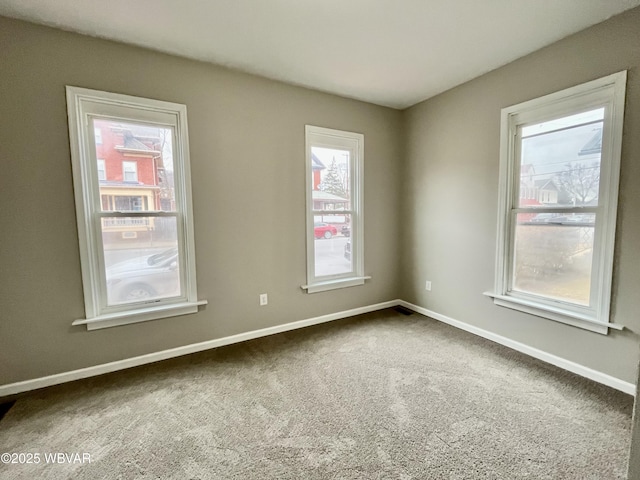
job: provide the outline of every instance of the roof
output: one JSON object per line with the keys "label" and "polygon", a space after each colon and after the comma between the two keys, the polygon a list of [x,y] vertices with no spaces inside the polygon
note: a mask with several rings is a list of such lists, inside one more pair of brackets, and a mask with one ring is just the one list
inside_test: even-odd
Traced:
{"label": "roof", "polygon": [[328,201],[338,203],[345,203],[349,201],[348,199],[332,194],[328,192],[317,190],[312,191],[312,196],[313,200],[317,200]]}
{"label": "roof", "polygon": [[552,179],[537,179],[539,180],[534,180],[534,185],[540,189],[551,190],[559,190],[558,187]]}
{"label": "roof", "polygon": [[325,166],[316,155],[312,153],[312,169],[315,170],[321,170],[326,168]]}
{"label": "roof", "polygon": [[578,153],[579,156],[594,154],[600,153],[602,149],[602,129],[598,129],[598,131],[594,135],[582,148]]}
{"label": "roof", "polygon": [[124,130],[124,143],[123,148],[133,150],[140,150],[145,151],[154,152],[155,150],[149,147],[140,141],[129,131]]}

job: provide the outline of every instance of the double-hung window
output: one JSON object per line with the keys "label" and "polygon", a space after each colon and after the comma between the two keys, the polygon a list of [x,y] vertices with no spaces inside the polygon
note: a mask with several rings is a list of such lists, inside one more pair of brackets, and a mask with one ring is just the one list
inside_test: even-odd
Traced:
{"label": "double-hung window", "polygon": [[503,109],[502,114],[499,219],[495,291],[486,294],[493,297],[496,304],[605,334],[609,328],[622,328],[609,320],[614,242],[622,133],[626,72],[621,72],[573,88]]}
{"label": "double-hung window", "polygon": [[123,161],[122,164],[123,174],[123,178],[124,182],[128,182],[137,183],[138,179],[137,162],[133,161]]}
{"label": "double-hung window", "polygon": [[306,187],[307,220],[306,224],[307,248],[307,285],[302,287],[311,293],[364,284],[365,278],[363,264],[363,222],[362,199],[364,136],[360,134],[306,125]]}
{"label": "double-hung window", "polygon": [[101,181],[106,181],[106,168],[104,159],[98,159],[97,162],[97,168],[98,168],[97,172],[98,180]]}
{"label": "double-hung window", "polygon": [[67,86],[68,117],[86,317],[75,321],[74,325],[85,324],[89,330],[197,312],[197,297],[186,110],[183,105]]}

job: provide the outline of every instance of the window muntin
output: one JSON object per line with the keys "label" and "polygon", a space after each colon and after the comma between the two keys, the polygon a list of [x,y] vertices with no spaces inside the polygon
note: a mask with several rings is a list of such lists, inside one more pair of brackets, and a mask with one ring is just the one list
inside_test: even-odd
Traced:
{"label": "window muntin", "polygon": [[[109,326],[170,316],[197,311],[195,268],[185,107],[181,105],[71,87],[67,87],[71,144],[85,296],[86,320],[75,321],[99,328],[97,321]],[[163,263],[154,261],[167,256],[172,257]],[[94,141],[99,130],[101,143]]]}
{"label": "window muntin", "polygon": [[362,170],[363,136],[359,134],[310,126],[306,126],[307,152],[307,287],[309,293],[363,283],[362,246]]}
{"label": "window muntin", "polygon": [[496,273],[496,291],[492,295],[498,304],[603,333],[607,332],[611,283],[624,98],[625,71],[542,98],[504,109],[502,116],[501,177],[499,232]]}

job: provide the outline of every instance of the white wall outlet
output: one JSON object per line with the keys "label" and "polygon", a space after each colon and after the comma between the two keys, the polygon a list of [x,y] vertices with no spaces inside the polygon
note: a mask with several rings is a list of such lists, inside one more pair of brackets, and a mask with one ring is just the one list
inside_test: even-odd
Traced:
{"label": "white wall outlet", "polygon": [[425,284],[425,290],[430,291],[431,291],[432,285],[431,281],[426,281]]}
{"label": "white wall outlet", "polygon": [[259,295],[259,302],[260,306],[264,306],[268,304],[268,294],[264,293]]}

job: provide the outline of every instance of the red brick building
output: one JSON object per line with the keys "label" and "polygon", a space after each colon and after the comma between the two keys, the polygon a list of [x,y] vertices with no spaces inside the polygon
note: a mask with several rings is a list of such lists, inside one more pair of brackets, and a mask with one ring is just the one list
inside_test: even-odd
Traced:
{"label": "red brick building", "polygon": [[[165,168],[163,157],[163,136],[170,136],[170,130],[156,129],[158,134],[153,136],[153,129],[140,126],[118,123],[107,120],[97,119],[94,123],[94,129],[98,175],[102,207],[102,211],[139,211],[172,210],[174,201],[173,190],[170,174]],[[115,217],[103,219],[103,230],[111,239],[124,238],[137,238],[142,234],[148,234],[154,227],[153,219],[141,217]]]}

